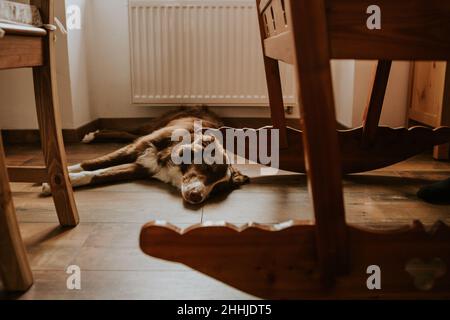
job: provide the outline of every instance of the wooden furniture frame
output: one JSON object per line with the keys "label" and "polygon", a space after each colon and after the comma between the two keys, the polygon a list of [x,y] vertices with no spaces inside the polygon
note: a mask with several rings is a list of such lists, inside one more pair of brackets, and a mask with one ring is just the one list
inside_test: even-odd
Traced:
{"label": "wooden furniture frame", "polygon": [[[197,225],[183,230],[164,222],[152,222],[143,227],[140,240],[142,250],[151,256],[182,263],[244,291],[265,298],[423,298],[450,297],[450,228],[440,221],[429,231],[419,220],[400,229],[384,231],[369,230],[362,226],[352,226],[346,224],[341,179],[342,173],[362,172],[384,167],[399,162],[424,151],[430,147],[450,142],[450,128],[441,127],[433,130],[422,127],[394,129],[378,126],[392,60],[450,60],[450,2],[437,0],[380,0],[376,2],[382,11],[382,30],[369,30],[366,25],[367,9],[372,3],[366,0],[256,0],[264,53],[264,59],[274,128],[281,131],[280,169],[307,173],[315,215],[315,223],[295,221],[274,226],[251,224],[239,227],[225,223]],[[331,78],[330,59],[366,59],[379,60],[373,86],[362,128],[337,132]],[[285,126],[278,60],[293,64],[295,68],[301,109],[301,132]],[[382,279],[382,290],[370,290],[367,284],[371,266],[379,266]]]}
{"label": "wooden furniture frame", "polygon": [[0,276],[3,281],[4,286],[6,290],[17,291],[25,291],[32,285],[33,281],[32,275],[25,249],[22,241],[11,194],[5,161],[2,139],[0,139]]}
{"label": "wooden furniture frame", "polygon": [[[0,70],[29,67],[33,67],[33,72],[36,106],[43,150],[46,165],[42,167],[8,167],[6,171],[3,149],[1,144],[0,157],[0,176],[1,180],[0,193],[0,272],[7,290],[25,290],[33,283],[17,224],[8,181],[17,182],[48,182],[51,186],[54,201],[60,224],[64,227],[73,227],[78,224],[79,219],[69,178],[61,129],[56,80],[55,41],[55,35],[46,29],[30,26],[2,25],[2,36],[0,40]],[[32,0],[31,4],[36,6],[40,11],[44,25],[50,25],[54,22],[53,0]]]}
{"label": "wooden furniture frame", "polygon": [[[416,61],[412,67],[412,78],[411,103],[408,114],[409,120],[432,127],[446,126],[450,126],[450,108],[446,107],[450,104],[450,65],[444,61]],[[449,160],[450,156],[450,144],[446,144],[435,147],[434,152],[434,158],[437,160]]]}

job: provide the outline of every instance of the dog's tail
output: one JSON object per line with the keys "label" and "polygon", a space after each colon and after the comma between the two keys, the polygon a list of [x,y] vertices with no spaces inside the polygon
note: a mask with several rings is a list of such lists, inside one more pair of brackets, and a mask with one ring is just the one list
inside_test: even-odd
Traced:
{"label": "dog's tail", "polygon": [[86,134],[82,140],[82,142],[87,144],[101,142],[132,142],[136,140],[139,136],[131,132],[115,130],[98,130],[93,132]]}
{"label": "dog's tail", "polygon": [[190,116],[191,117],[196,117],[215,125],[214,127],[221,127],[223,124],[218,116],[209,110],[207,106],[200,105],[202,106],[193,106],[189,107],[183,106],[174,110],[170,111],[159,117],[150,121],[146,124],[137,128],[130,130],[106,130],[104,129],[86,134],[82,141],[85,143],[108,142],[133,142],[140,137],[144,136],[164,127],[171,121],[176,119]]}

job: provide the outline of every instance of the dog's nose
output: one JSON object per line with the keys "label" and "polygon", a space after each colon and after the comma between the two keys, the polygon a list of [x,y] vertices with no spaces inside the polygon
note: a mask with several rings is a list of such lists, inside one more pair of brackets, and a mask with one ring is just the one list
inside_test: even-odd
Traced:
{"label": "dog's nose", "polygon": [[193,191],[189,193],[188,197],[188,201],[193,204],[197,204],[201,203],[204,199],[203,194],[201,192],[197,191]]}

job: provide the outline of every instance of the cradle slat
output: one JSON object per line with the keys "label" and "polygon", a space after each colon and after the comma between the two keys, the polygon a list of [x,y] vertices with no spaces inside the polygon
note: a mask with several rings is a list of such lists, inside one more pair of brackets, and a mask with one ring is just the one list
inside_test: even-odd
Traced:
{"label": "cradle slat", "polygon": [[262,28],[266,30],[266,34],[262,34],[263,42],[264,54],[268,57],[290,64],[294,64],[292,42],[292,37],[287,19],[287,13],[288,7],[285,0],[266,0],[260,2],[258,6],[263,26]]}
{"label": "cradle slat", "polygon": [[288,26],[287,17],[285,10],[285,0],[275,0],[277,1],[272,1],[273,10],[275,26],[276,26],[276,34],[280,34],[288,30]]}

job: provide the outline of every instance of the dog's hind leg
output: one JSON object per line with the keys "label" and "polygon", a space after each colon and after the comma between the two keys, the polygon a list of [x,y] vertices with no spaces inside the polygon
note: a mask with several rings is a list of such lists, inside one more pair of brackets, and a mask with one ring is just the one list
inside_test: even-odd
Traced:
{"label": "dog's hind leg", "polygon": [[140,136],[130,132],[126,131],[112,130],[97,130],[97,131],[86,134],[82,141],[82,142],[87,144],[97,142],[132,142],[136,140]]}
{"label": "dog's hind leg", "polygon": [[[125,164],[93,171],[86,171],[69,173],[71,184],[75,188],[92,185],[97,185],[125,181],[144,179],[150,176],[147,170],[141,166],[135,163]],[[51,191],[48,184],[43,184],[42,193],[44,195],[50,195]]]}
{"label": "dog's hind leg", "polygon": [[76,173],[84,171],[93,171],[97,170],[111,167],[123,164],[132,163],[136,161],[138,154],[134,145],[129,145],[116,151],[98,158],[81,162],[80,164],[74,165],[69,167],[69,173]]}

